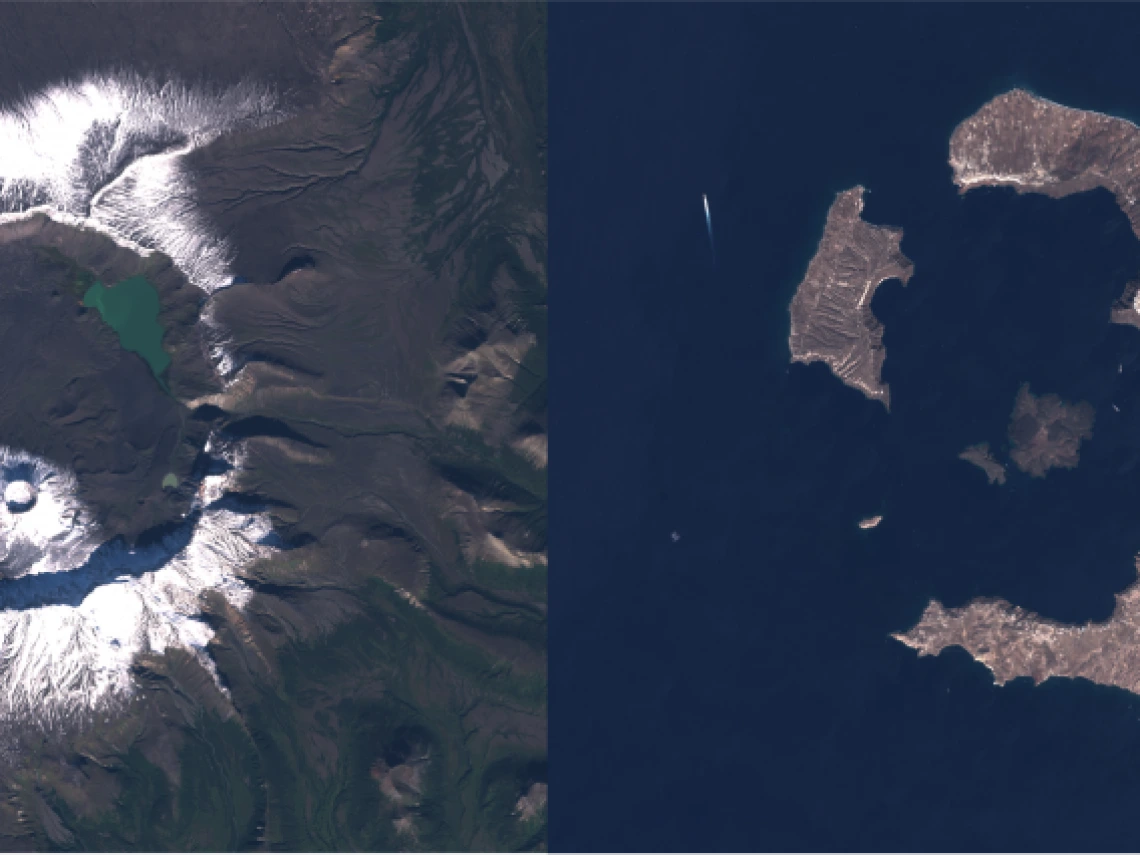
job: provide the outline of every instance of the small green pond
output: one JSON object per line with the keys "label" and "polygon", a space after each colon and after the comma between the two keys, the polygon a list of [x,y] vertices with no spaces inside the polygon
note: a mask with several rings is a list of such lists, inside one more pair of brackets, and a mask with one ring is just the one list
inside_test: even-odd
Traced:
{"label": "small green pond", "polygon": [[139,354],[148,364],[155,376],[165,389],[166,384],[162,377],[171,362],[169,354],[163,349],[162,342],[164,331],[157,319],[160,307],[158,292],[147,279],[140,275],[123,280],[109,288],[96,281],[85,293],[83,300],[84,306],[97,308],[103,320],[116,331],[124,349]]}

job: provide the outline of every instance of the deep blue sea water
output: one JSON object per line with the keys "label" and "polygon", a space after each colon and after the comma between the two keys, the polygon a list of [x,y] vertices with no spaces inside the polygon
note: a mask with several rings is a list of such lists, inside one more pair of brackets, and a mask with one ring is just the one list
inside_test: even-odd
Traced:
{"label": "deep blue sea water", "polygon": [[[990,673],[957,648],[923,660],[888,635],[912,626],[931,597],[955,607],[977,596],[999,596],[1058,620],[1107,618],[1140,550],[1140,330],[1108,325],[1108,308],[1140,270],[1140,246],[1108,193],[1099,191],[1059,201],[993,189],[957,195],[947,161],[950,132],[993,95],[1021,85],[1060,103],[1140,120],[1140,6],[555,4],[550,9],[551,435],[551,848],[555,850],[957,849],[1110,850],[1140,848],[1140,697],[1078,680],[994,686]],[[917,265],[909,285],[884,284],[872,306],[885,325],[892,412],[841,384],[822,366],[789,365],[787,305],[814,251],[835,193],[859,183],[868,187],[866,219],[905,228],[902,249]],[[956,454],[982,440],[1001,450],[1017,388],[1028,380],[1033,391],[1094,403],[1097,421],[1078,468],[994,486]],[[709,195],[718,249],[712,265],[700,194]],[[878,512],[886,518],[878,530],[860,531],[855,521]]]}

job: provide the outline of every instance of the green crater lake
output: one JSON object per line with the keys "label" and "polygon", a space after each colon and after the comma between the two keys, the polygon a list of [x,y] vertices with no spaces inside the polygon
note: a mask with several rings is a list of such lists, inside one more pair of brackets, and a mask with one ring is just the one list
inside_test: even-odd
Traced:
{"label": "green crater lake", "polygon": [[147,279],[140,275],[123,280],[109,288],[96,281],[86,292],[83,299],[84,306],[97,308],[102,318],[118,335],[121,345],[125,350],[139,354],[148,364],[156,378],[166,388],[162,376],[172,360],[162,346],[164,331],[157,319],[160,307],[158,292]]}

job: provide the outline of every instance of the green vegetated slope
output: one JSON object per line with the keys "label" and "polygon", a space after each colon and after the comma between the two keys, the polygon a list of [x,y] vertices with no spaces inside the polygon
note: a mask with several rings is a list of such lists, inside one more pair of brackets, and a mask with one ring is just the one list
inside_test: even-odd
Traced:
{"label": "green vegetated slope", "polygon": [[[499,754],[509,760],[515,752],[488,750],[483,721],[499,721],[506,727],[520,713],[544,716],[545,686],[541,679],[513,673],[510,666],[440,629],[436,621],[378,582],[367,593],[366,612],[317,644],[299,648],[281,659],[281,683],[274,691],[249,689],[238,701],[262,757],[268,796],[266,839],[287,849],[423,850],[508,849],[541,843],[542,827],[519,829],[510,819],[519,795],[510,788],[509,804],[480,804],[505,771],[494,767]],[[413,768],[421,760],[423,773],[409,786],[384,786],[393,769]]]}
{"label": "green vegetated slope", "polygon": [[264,809],[264,794],[256,752],[244,729],[234,720],[225,721],[205,713],[183,731],[188,740],[177,755],[180,780],[175,788],[164,770],[149,760],[138,745],[132,745],[116,762],[114,770],[116,796],[114,809],[89,818],[77,814],[66,800],[44,788],[46,801],[68,831],[39,841],[53,848],[109,851],[218,851],[248,848],[255,843]]}
{"label": "green vegetated slope", "polygon": [[[349,489],[374,490],[397,511],[384,516],[388,530],[368,535],[397,543],[418,560],[416,577],[402,576],[382,564],[354,597],[360,613],[322,640],[282,655],[279,687],[240,707],[259,746],[268,783],[267,842],[289,848],[530,851],[546,846],[546,562],[517,566],[465,553],[463,543],[476,534],[416,516],[420,501],[435,514],[447,504],[438,495],[401,499],[407,486],[362,480]],[[402,107],[418,121],[419,159],[407,239],[437,276],[458,273],[439,323],[433,358],[440,365],[496,341],[531,341],[511,390],[471,428],[448,426],[432,399],[440,381],[429,371],[409,396],[428,417],[422,428],[372,446],[378,458],[404,447],[444,486],[498,511],[489,527],[507,543],[532,554],[546,554],[547,474],[511,446],[517,436],[545,431],[546,337],[545,238],[527,212],[545,213],[544,147],[545,109],[545,20],[542,6],[380,6],[374,51],[407,51],[411,59],[378,91],[376,140],[387,134],[384,120]],[[439,72],[475,84],[478,108],[441,83],[430,97],[422,89]],[[503,179],[474,180],[489,149],[505,161]],[[532,816],[520,809],[520,799],[538,785],[544,797]],[[306,434],[336,450],[341,440],[307,429]],[[392,257],[391,248],[374,241],[379,257]],[[414,96],[423,106],[404,106]]]}
{"label": "green vegetated slope", "polygon": [[[69,831],[66,849],[192,851],[268,848],[295,851],[346,851],[531,850],[545,846],[545,815],[521,821],[515,810],[521,792],[536,779],[545,780],[545,753],[489,748],[481,730],[510,727],[521,714],[545,718],[545,682],[533,676],[513,673],[510,666],[441,630],[436,621],[377,582],[364,595],[365,612],[317,642],[281,655],[273,684],[250,679],[226,628],[216,651],[222,677],[238,679],[231,687],[242,721],[204,715],[187,724],[178,758],[180,785],[172,787],[167,774],[134,745],[115,761],[115,807],[90,819],[77,815],[60,797],[48,800]],[[401,780],[402,769],[413,769],[412,775]],[[44,835],[39,843],[58,847]]]}

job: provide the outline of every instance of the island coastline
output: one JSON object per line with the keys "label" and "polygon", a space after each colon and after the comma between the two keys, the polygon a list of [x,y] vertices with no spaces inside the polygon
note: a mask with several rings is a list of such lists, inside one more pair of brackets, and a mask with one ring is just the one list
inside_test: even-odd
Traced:
{"label": "island coastline", "polygon": [[862,217],[865,187],[857,186],[839,194],[829,210],[822,239],[790,304],[791,323],[789,341],[792,362],[823,362],[845,384],[882,403],[889,410],[890,400],[889,389],[881,376],[886,354],[882,341],[884,326],[874,315],[870,306],[876,289],[886,280],[897,279],[905,286],[914,272],[914,264],[900,249],[902,229],[868,224]]}

